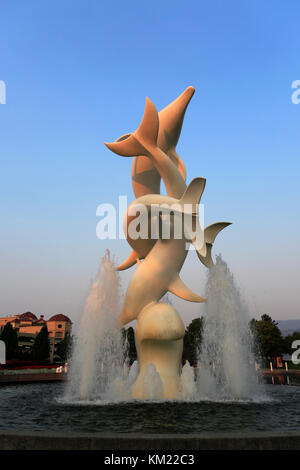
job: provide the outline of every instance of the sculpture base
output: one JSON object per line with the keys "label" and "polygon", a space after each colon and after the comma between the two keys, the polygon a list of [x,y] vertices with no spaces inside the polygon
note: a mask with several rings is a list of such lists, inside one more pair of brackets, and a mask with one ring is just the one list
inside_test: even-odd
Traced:
{"label": "sculpture base", "polygon": [[[183,346],[183,339],[173,341],[166,341],[144,340],[142,346],[142,359],[139,357],[140,365],[140,371],[137,379],[132,389],[132,396],[136,399],[149,399],[153,398],[174,399],[178,399],[180,395],[180,377],[181,361]],[[160,380],[160,384],[156,382],[152,372],[149,368],[150,364],[154,366],[158,375]]]}
{"label": "sculpture base", "polygon": [[[147,306],[138,317],[135,335],[135,339],[139,365],[139,374],[137,379],[132,388],[132,396],[136,399],[152,399],[151,392],[156,383],[148,383],[157,381],[157,388],[162,390],[153,391],[158,395],[157,398],[170,399],[175,399],[179,398],[180,392],[180,381],[181,365],[183,346],[183,338],[185,330],[182,320],[176,311],[171,305],[162,303],[154,303]],[[151,375],[151,365],[154,366],[159,377]]]}

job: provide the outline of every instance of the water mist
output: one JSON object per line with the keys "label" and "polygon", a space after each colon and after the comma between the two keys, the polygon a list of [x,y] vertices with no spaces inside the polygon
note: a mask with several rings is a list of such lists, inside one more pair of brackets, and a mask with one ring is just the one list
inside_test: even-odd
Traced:
{"label": "water mist", "polygon": [[247,309],[230,271],[220,255],[216,257],[216,265],[209,270],[207,279],[205,312],[203,336],[199,358],[199,367],[197,381],[198,399],[225,400],[250,400],[258,398],[262,391],[261,386],[258,385],[258,376],[255,367],[255,358],[253,354],[253,340],[249,326],[249,317]]}
{"label": "water mist", "polygon": [[119,311],[120,294],[119,275],[111,258],[108,249],[101,262],[100,269],[87,297],[71,361],[70,376],[66,390],[65,398],[69,400],[106,400],[111,393],[110,389],[118,378],[123,375],[124,347],[120,328],[117,322]]}

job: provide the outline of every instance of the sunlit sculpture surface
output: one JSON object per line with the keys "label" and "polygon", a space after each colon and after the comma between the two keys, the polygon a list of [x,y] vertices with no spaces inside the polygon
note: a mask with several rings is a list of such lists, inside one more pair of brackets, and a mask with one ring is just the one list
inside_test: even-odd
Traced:
{"label": "sunlit sculpture surface", "polygon": [[[178,98],[158,113],[153,103],[147,97],[143,119],[137,130],[121,137],[114,142],[105,144],[110,150],[119,155],[133,158],[132,169],[132,184],[136,200],[128,207],[124,222],[124,229],[127,240],[132,249],[131,255],[117,268],[123,270],[137,264],[137,268],[129,284],[120,317],[121,326],[137,319],[135,338],[139,364],[139,375],[133,387],[133,397],[139,399],[148,399],[143,382],[148,366],[153,363],[161,379],[164,398],[178,398],[180,391],[180,376],[183,345],[184,325],[179,315],[171,305],[159,301],[168,291],[183,299],[194,302],[202,302],[206,300],[190,290],[180,278],[179,274],[187,255],[190,242],[194,245],[198,257],[205,266],[210,267],[213,263],[211,253],[213,243],[218,233],[230,223],[226,222],[215,223],[202,230],[198,218],[198,206],[207,181],[203,178],[195,178],[187,187],[185,167],[176,150],[186,109],[194,92],[194,87],[188,87]],[[130,228],[139,226],[140,237],[133,236]],[[167,196],[160,195],[161,178],[165,186]],[[159,207],[158,213],[152,210]]]}

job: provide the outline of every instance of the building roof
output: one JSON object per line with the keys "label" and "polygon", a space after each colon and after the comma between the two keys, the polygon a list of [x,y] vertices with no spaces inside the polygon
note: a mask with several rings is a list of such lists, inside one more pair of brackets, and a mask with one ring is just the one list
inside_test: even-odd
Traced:
{"label": "building roof", "polygon": [[57,314],[53,316],[48,320],[48,322],[50,321],[65,322],[72,323],[70,319],[66,316],[62,314]]}
{"label": "building roof", "polygon": [[29,312],[24,312],[26,313],[21,314],[19,318],[21,319],[19,320],[28,321],[36,321],[37,319],[37,318],[33,313]]}

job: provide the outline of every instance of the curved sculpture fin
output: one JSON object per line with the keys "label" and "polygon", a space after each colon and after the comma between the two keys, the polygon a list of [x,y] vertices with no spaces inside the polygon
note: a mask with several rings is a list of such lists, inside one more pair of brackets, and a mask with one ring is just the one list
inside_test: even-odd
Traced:
{"label": "curved sculpture fin", "polygon": [[159,126],[159,122],[158,113],[154,105],[149,98],[146,98],[146,103],[144,113],[141,124],[135,132],[126,134],[122,136],[112,143],[104,143],[110,150],[119,155],[127,157],[144,155],[149,156],[148,152],[142,144],[156,146]]}
{"label": "curved sculpture fin", "polygon": [[147,143],[151,145],[157,145],[157,141],[159,126],[159,121],[158,112],[153,102],[147,97],[145,107],[144,113],[142,121],[140,125],[134,134],[139,141]]}
{"label": "curved sculpture fin", "polygon": [[228,226],[231,225],[231,222],[216,222],[218,223],[214,223],[206,227],[204,231],[205,242],[211,244],[213,244],[215,240],[215,239],[219,232]]}
{"label": "curved sculpture fin", "polygon": [[117,265],[117,270],[120,271],[125,270],[131,267],[136,264],[138,259],[140,259],[138,253],[134,250],[132,250],[132,251],[126,260],[118,266]]}
{"label": "curved sculpture fin", "polygon": [[199,259],[206,267],[210,268],[215,265],[214,264],[212,257],[212,247],[216,237],[220,231],[227,227],[227,226],[231,225],[231,222],[217,222],[205,228],[204,233],[204,238],[206,249],[206,253],[204,256],[201,252],[197,250],[197,255]]}
{"label": "curved sculpture fin", "polygon": [[198,205],[201,199],[206,183],[206,179],[199,177],[192,180],[180,200],[180,204],[184,206],[184,213],[194,216],[191,218],[185,219],[185,231],[186,237],[189,233],[190,237],[189,236],[190,240],[193,244],[196,250],[202,257],[206,256],[206,244],[205,244],[203,231],[201,228],[198,215]]}
{"label": "curved sculpture fin", "polygon": [[104,143],[111,151],[121,156],[129,157],[135,155],[140,155],[145,154],[146,150],[143,147],[135,138],[133,134],[126,134],[118,139],[114,142],[110,143]]}
{"label": "curved sculpture fin", "polygon": [[201,177],[198,177],[193,179],[186,189],[181,199],[180,200],[180,204],[189,204],[198,205],[201,199],[206,183],[206,179]]}
{"label": "curved sculpture fin", "polygon": [[212,244],[206,244],[206,254],[204,257],[197,249],[196,252],[199,259],[207,268],[211,268],[214,265],[211,252],[212,252]]}
{"label": "curved sculpture fin", "polygon": [[182,127],[184,116],[188,105],[195,91],[195,87],[189,86],[174,100],[168,105],[159,112],[159,117],[160,125],[164,131],[160,138],[159,146],[166,152],[171,148],[175,148],[178,142],[180,135]]}
{"label": "curved sculpture fin", "polygon": [[168,287],[168,291],[185,300],[193,302],[204,302],[207,300],[202,297],[196,294],[186,286],[180,278],[178,274]]}

